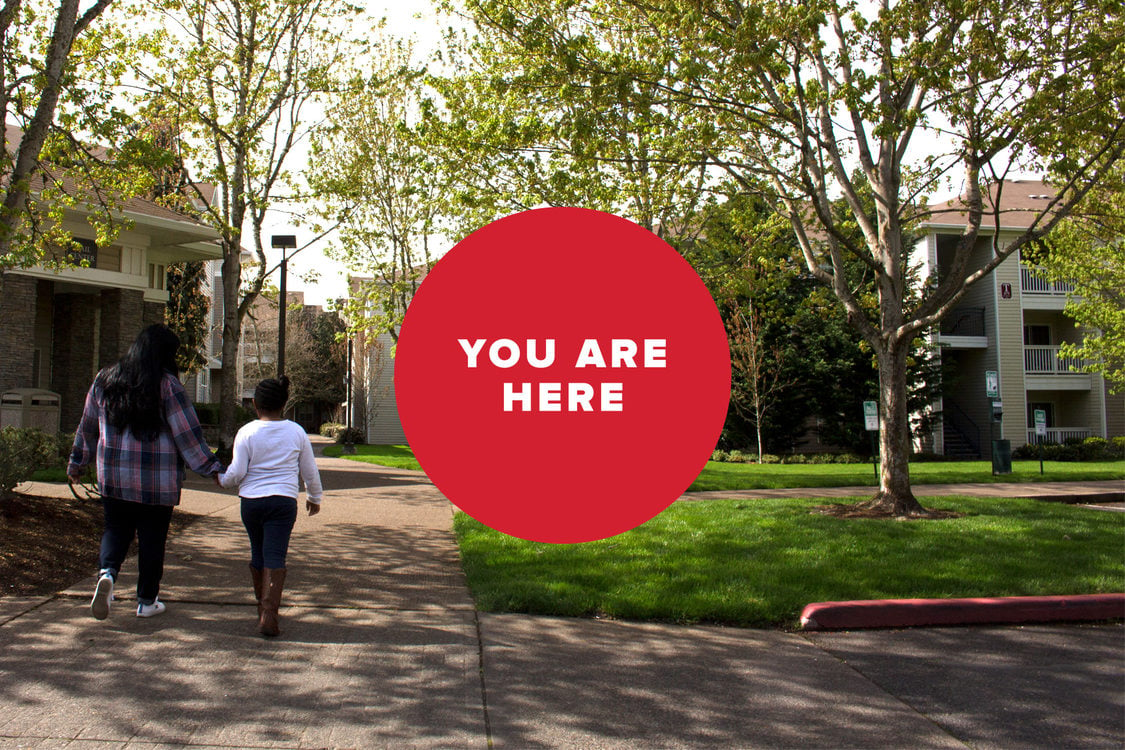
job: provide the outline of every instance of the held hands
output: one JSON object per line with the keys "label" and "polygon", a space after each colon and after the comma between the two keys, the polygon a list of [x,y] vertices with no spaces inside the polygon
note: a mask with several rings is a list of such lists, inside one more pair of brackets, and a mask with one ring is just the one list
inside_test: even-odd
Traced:
{"label": "held hands", "polygon": [[306,509],[309,516],[315,515],[320,512],[320,505],[306,500]]}

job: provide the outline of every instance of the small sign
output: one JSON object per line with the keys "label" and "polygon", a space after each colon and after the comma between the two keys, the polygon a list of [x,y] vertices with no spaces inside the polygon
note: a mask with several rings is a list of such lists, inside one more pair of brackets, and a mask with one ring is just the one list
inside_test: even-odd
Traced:
{"label": "small sign", "polygon": [[1047,435],[1046,418],[1046,410],[1037,410],[1033,411],[1033,416],[1036,435],[1044,437]]}
{"label": "small sign", "polygon": [[1001,284],[1001,297],[1004,299],[1012,299],[1012,284],[1005,282]]}
{"label": "small sign", "polygon": [[877,402],[873,401],[864,401],[863,406],[865,426],[865,431],[879,431],[879,423]]}
{"label": "small sign", "polygon": [[999,398],[999,386],[998,371],[986,371],[986,396],[989,398]]}

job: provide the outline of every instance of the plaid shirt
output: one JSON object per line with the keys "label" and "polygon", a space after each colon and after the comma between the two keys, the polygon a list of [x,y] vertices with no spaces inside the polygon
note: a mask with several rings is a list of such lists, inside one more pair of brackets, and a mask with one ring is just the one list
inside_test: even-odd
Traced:
{"label": "plaid shirt", "polygon": [[96,457],[99,490],[103,496],[148,504],[179,505],[185,464],[197,473],[205,476],[222,470],[222,465],[207,446],[194,409],[182,385],[175,376],[166,373],[161,384],[162,411],[165,417],[162,428],[155,441],[139,441],[129,428],[120,432],[106,420],[105,399],[100,377],[96,378],[88,393],[81,421],[77,430],[68,468],[68,474],[77,474]]}

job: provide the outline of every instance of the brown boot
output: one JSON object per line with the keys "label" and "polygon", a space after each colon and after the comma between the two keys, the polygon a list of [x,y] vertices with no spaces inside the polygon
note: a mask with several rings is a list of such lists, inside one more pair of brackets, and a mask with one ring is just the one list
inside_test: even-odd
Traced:
{"label": "brown boot", "polygon": [[257,616],[260,621],[262,610],[263,578],[263,570],[250,565],[250,568],[257,607]]}
{"label": "brown boot", "polygon": [[286,568],[271,569],[263,568],[263,594],[261,602],[262,611],[259,621],[259,630],[261,634],[272,637],[280,634],[278,611],[281,601],[286,573]]}

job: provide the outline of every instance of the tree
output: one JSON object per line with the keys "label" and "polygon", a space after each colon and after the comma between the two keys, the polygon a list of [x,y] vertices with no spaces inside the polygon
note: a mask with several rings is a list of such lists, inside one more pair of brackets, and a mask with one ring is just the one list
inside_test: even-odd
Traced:
{"label": "tree", "polygon": [[326,220],[340,222],[339,238],[332,251],[353,270],[372,279],[359,285],[344,304],[344,311],[354,330],[364,330],[375,336],[386,330],[397,341],[398,330],[407,305],[434,261],[429,241],[439,230],[440,211],[449,185],[451,159],[444,159],[427,146],[418,105],[426,106],[421,73],[413,67],[411,45],[403,43],[387,43],[375,57],[379,66],[365,78],[356,74],[348,96],[340,98],[328,112],[333,126],[313,140],[313,161],[318,165],[310,184],[320,203],[319,213]]}
{"label": "tree", "polygon": [[[751,192],[763,195],[790,221],[808,272],[834,294],[847,321],[861,334],[879,365],[881,485],[868,507],[897,516],[927,515],[910,490],[910,434],[907,369],[914,342],[997,265],[1050,232],[1120,160],[1125,149],[1125,71],[1120,64],[1125,21],[1116,2],[982,0],[868,3],[776,0],[754,3],[683,0],[516,1],[466,0],[469,16],[524,49],[544,50],[575,82],[574,89],[602,80],[653,87],[671,104],[700,113],[686,137],[705,146],[710,160]],[[949,186],[958,171],[968,218],[947,273],[919,290],[911,287],[911,230],[932,215],[927,196]],[[1057,193],[1026,231],[1004,246],[992,234],[992,260],[972,271],[968,262],[986,224],[1000,225],[1003,178],[1014,170],[1034,170],[1048,176]],[[872,275],[877,297],[868,306],[841,271],[849,258],[863,263]],[[936,134],[950,145],[946,153],[920,146],[921,134]],[[634,41],[630,49],[618,49],[606,41],[626,32]],[[842,220],[831,209],[838,195],[850,209]],[[864,186],[873,192],[873,209],[861,200]],[[857,166],[865,181],[858,186],[851,176]]]}
{"label": "tree", "polygon": [[345,326],[337,313],[320,311],[308,306],[294,311],[287,325],[286,342],[286,374],[291,378],[290,407],[306,404],[328,411],[333,410],[346,400],[345,380],[347,373],[346,343],[337,337],[345,331]]}
{"label": "tree", "polygon": [[[225,445],[233,442],[238,391],[237,359],[242,322],[262,287],[267,269],[262,233],[267,211],[276,206],[285,190],[296,188],[286,164],[296,144],[315,126],[305,122],[309,105],[331,89],[333,68],[340,65],[347,52],[340,37],[339,23],[355,9],[337,0],[294,2],[287,0],[166,0],[160,6],[166,28],[146,41],[156,60],[136,71],[144,80],[149,102],[157,102],[178,134],[181,163],[194,163],[193,174],[218,188],[214,201],[199,183],[191,183],[198,199],[206,206],[204,216],[220,233],[223,252],[222,272],[223,298],[222,374],[220,388],[220,434]],[[249,232],[249,252],[258,261],[244,286],[242,252]]]}
{"label": "tree", "polygon": [[[606,27],[598,37],[598,46],[553,47],[539,41],[567,22],[567,8],[547,4],[539,9],[535,28],[513,36],[509,24],[521,22],[501,4],[470,4],[474,10],[498,14],[486,19],[477,13],[477,34],[467,40],[448,39],[451,74],[428,79],[439,93],[447,116],[433,128],[436,139],[451,146],[472,168],[460,170],[451,212],[467,218],[470,230],[507,213],[542,206],[580,206],[619,213],[665,239],[687,240],[699,227],[688,219],[701,207],[708,179],[706,144],[682,135],[702,130],[694,111],[681,105],[659,81],[667,72],[664,57],[639,46],[644,36],[628,26]],[[616,63],[628,64],[632,75],[622,75],[608,67]],[[590,76],[571,75],[583,61],[591,68]]]}
{"label": "tree", "polygon": [[207,343],[210,336],[210,300],[203,288],[206,275],[206,263],[202,261],[171,264],[167,269],[167,287],[169,299],[165,314],[165,324],[179,336],[181,344],[177,360],[180,371],[184,373],[198,373],[207,365],[206,353]]}
{"label": "tree", "polygon": [[[67,209],[76,208],[86,213],[100,244],[108,244],[123,224],[116,210],[131,196],[147,193],[150,183],[147,172],[157,155],[142,138],[128,137],[129,117],[112,103],[123,66],[124,53],[112,25],[98,25],[111,0],[97,0],[81,10],[79,0],[62,0],[55,5],[35,0],[4,0],[0,9],[0,130],[4,140],[0,155],[0,291],[4,270],[46,263],[69,265],[69,258],[52,250],[68,247],[72,238],[61,222]],[[103,144],[114,144],[112,151]]]}
{"label": "tree", "polygon": [[1125,178],[1125,170],[1119,170],[1112,185],[1090,193],[1079,211],[1048,236],[1030,259],[1039,262],[1048,278],[1071,285],[1065,310],[1084,330],[1081,344],[1062,344],[1060,355],[1086,360],[1085,371],[1102,373],[1115,393],[1125,389]]}

